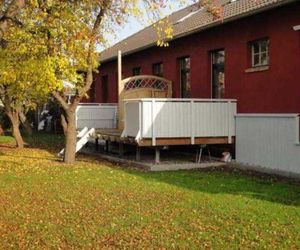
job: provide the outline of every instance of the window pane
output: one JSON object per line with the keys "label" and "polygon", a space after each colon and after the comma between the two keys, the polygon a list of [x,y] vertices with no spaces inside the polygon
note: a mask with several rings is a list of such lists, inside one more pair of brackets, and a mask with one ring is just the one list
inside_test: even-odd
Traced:
{"label": "window pane", "polygon": [[225,51],[223,50],[221,51],[219,51],[213,52],[213,64],[220,64],[224,63],[225,55]]}
{"label": "window pane", "polygon": [[190,69],[190,57],[188,57],[180,59],[180,63],[181,69]]}
{"label": "window pane", "polygon": [[181,96],[184,98],[189,98],[191,95],[190,90],[191,92],[190,81],[190,58],[188,57],[184,58],[181,58],[179,62],[180,62],[180,76],[181,92]]}
{"label": "window pane", "polygon": [[158,64],[154,64],[153,67],[153,75],[162,77],[163,75],[163,64],[161,63],[156,63]]}
{"label": "window pane", "polygon": [[253,66],[257,66],[260,65],[260,56],[261,55],[258,54],[254,55],[253,62]]}
{"label": "window pane", "polygon": [[187,57],[185,60],[186,65],[186,69],[190,69],[190,57]]}
{"label": "window pane", "polygon": [[261,64],[263,65],[267,65],[268,63],[268,57],[267,53],[262,53],[261,56]]}
{"label": "window pane", "polygon": [[260,52],[259,49],[259,43],[257,42],[253,42],[252,46],[253,50],[253,53],[259,53]]}
{"label": "window pane", "polygon": [[261,52],[266,52],[268,48],[268,40],[264,40],[260,42],[261,46]]}

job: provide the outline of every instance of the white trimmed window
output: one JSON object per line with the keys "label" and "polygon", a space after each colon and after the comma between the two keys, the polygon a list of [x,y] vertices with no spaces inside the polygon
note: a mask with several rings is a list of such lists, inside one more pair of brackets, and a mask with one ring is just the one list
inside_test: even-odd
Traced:
{"label": "white trimmed window", "polygon": [[251,47],[252,63],[252,67],[266,66],[269,65],[269,39],[260,39],[262,40],[258,40],[251,42]]}

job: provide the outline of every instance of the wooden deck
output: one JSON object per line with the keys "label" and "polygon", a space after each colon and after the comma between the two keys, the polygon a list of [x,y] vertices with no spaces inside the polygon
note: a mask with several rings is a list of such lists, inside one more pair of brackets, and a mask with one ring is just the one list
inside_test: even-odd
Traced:
{"label": "wooden deck", "polygon": [[[134,137],[121,137],[122,130],[114,129],[96,129],[95,134],[95,139],[100,139],[111,142],[116,142],[126,144],[131,144],[136,145],[140,147],[152,147],[152,139],[143,138],[137,142]],[[162,146],[183,145],[192,145],[191,138],[156,138],[156,146]],[[195,139],[194,145],[211,144],[226,144],[231,143],[235,141],[235,137],[232,137],[230,143],[228,137],[200,137]]]}
{"label": "wooden deck", "polygon": [[122,134],[122,130],[116,129],[96,129],[95,132],[95,139],[105,140],[106,141],[110,142],[114,142],[126,144],[132,144],[137,145],[137,143],[135,140],[135,138],[131,137],[122,138],[121,136]]}

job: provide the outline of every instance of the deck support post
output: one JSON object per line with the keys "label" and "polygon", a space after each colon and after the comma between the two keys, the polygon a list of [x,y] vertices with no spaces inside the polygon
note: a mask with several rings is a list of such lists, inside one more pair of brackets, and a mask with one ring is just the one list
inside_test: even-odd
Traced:
{"label": "deck support post", "polygon": [[160,148],[159,147],[155,147],[155,164],[159,164],[160,162]]}
{"label": "deck support post", "polygon": [[201,163],[201,161],[203,150],[204,149],[206,148],[208,153],[209,159],[211,162],[211,156],[210,151],[207,145],[205,144],[199,145],[199,148],[197,149],[196,158],[196,163]]}
{"label": "deck support post", "polygon": [[105,140],[105,152],[107,152],[108,154],[109,150],[109,141],[107,140]]}
{"label": "deck support post", "polygon": [[203,145],[199,145],[199,148],[197,149],[196,158],[196,163],[201,163],[202,154],[203,150]]}
{"label": "deck support post", "polygon": [[119,157],[123,157],[124,155],[124,146],[123,142],[120,142],[119,145]]}
{"label": "deck support post", "polygon": [[141,157],[140,156],[141,152],[141,148],[138,146],[136,146],[136,161],[140,161]]}
{"label": "deck support post", "polygon": [[99,138],[96,138],[95,141],[95,150],[98,151],[99,149]]}

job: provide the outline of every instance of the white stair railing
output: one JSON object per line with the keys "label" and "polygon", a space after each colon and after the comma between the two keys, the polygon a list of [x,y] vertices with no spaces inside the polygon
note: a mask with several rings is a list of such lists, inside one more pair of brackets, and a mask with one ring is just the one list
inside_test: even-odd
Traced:
{"label": "white stair railing", "polygon": [[[77,138],[81,138],[77,141],[76,146],[76,153],[80,150],[81,150],[84,145],[86,145],[86,144],[95,131],[94,127],[93,129],[92,127],[89,131],[87,127],[86,127],[82,129],[77,136]],[[65,149],[62,149],[58,154],[59,157],[63,157]]]}

